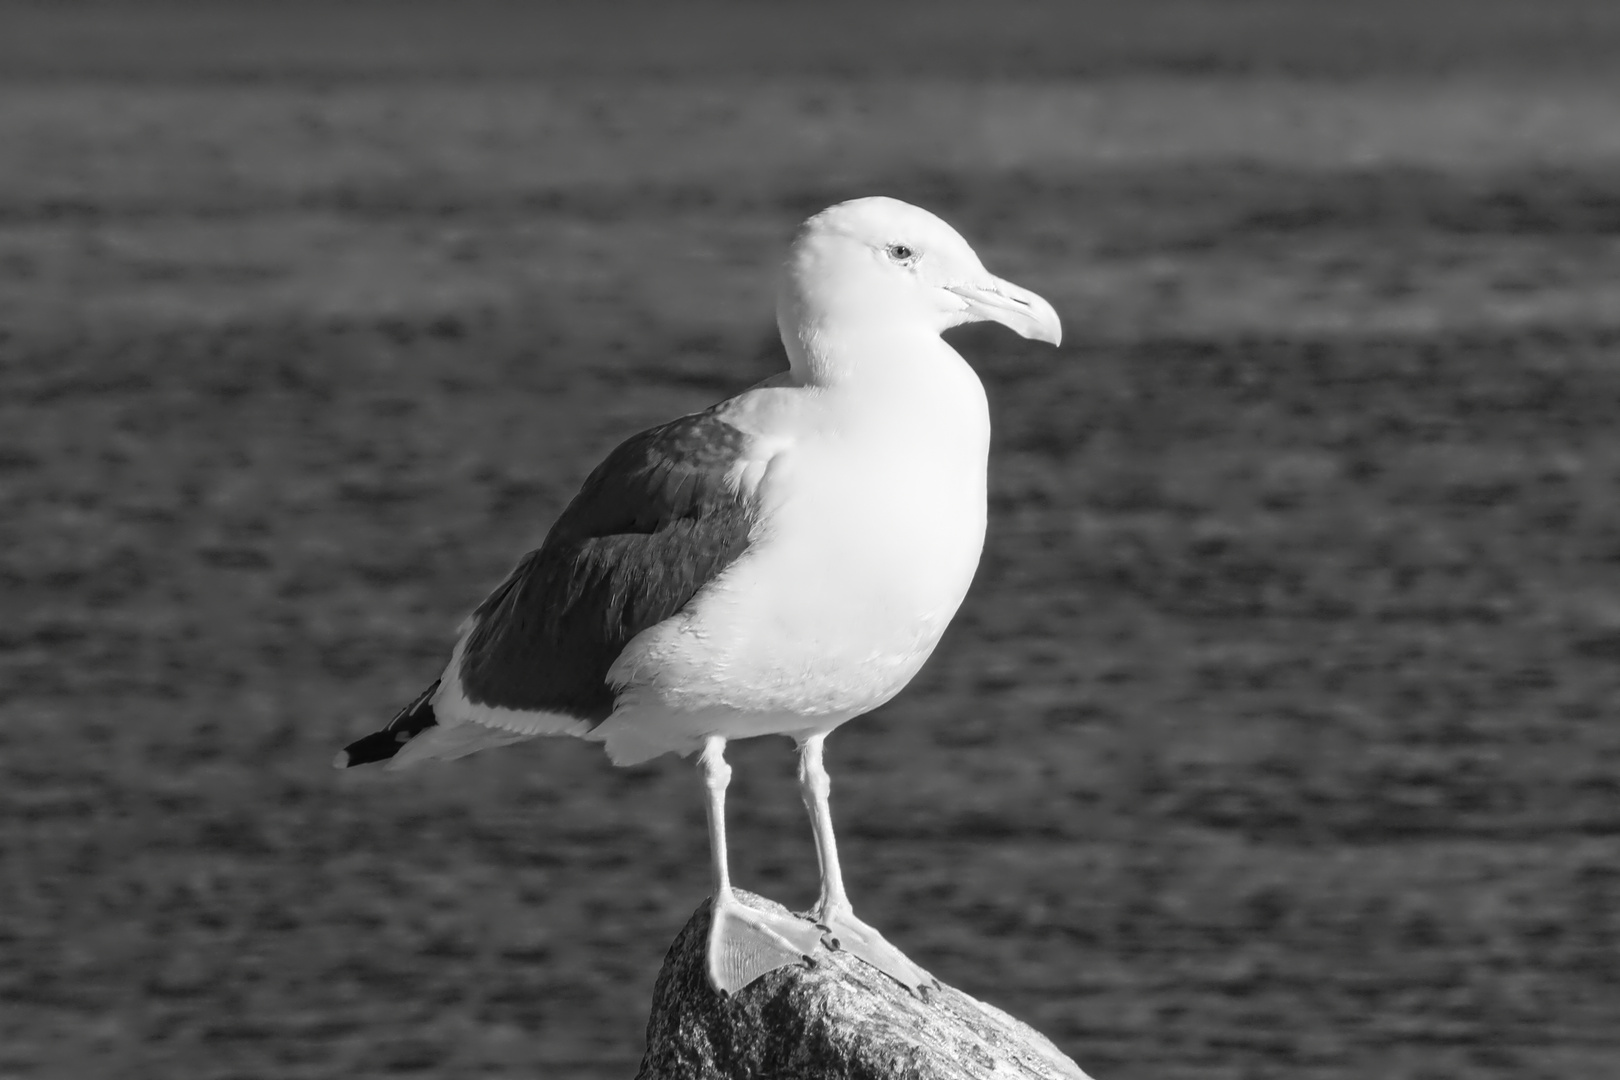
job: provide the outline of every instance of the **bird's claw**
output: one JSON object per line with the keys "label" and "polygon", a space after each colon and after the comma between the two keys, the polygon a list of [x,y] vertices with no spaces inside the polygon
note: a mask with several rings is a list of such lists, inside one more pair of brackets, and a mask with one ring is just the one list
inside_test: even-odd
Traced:
{"label": "bird's claw", "polygon": [[914,995],[928,1001],[928,992],[943,989],[937,979],[909,959],[873,928],[846,912],[835,912],[816,920],[818,929],[822,930],[821,943],[831,951],[844,951],[891,977]]}

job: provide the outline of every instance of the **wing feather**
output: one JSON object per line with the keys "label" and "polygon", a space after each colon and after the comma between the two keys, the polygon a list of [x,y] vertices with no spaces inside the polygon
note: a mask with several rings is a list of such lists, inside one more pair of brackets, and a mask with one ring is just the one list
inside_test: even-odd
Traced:
{"label": "wing feather", "polygon": [[753,504],[736,486],[753,439],[711,409],[645,431],[620,444],[590,475],[539,548],[526,554],[506,580],[476,609],[461,649],[458,682],[470,705],[565,715],[597,724],[612,712],[615,697],[606,675],[625,645],[643,630],[677,614],[697,592],[747,550],[754,522]]}

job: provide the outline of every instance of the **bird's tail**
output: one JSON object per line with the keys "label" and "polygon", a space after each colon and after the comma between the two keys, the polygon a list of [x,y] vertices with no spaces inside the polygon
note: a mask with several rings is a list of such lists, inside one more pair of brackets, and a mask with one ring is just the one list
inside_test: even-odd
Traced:
{"label": "bird's tail", "polygon": [[338,753],[333,765],[340,769],[391,759],[409,741],[438,723],[432,704],[433,697],[441,684],[436,681],[395,716],[385,727],[350,744]]}

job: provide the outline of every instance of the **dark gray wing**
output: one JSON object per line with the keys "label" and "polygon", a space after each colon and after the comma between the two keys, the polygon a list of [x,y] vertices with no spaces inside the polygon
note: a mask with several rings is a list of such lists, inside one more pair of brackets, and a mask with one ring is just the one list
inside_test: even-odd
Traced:
{"label": "dark gray wing", "polygon": [[747,548],[754,519],[749,504],[726,485],[725,478],[746,451],[749,437],[709,410],[644,431],[618,446],[594,471],[554,525],[541,547],[525,556],[509,576],[476,610],[458,674],[464,695],[473,704],[566,714],[599,723],[611,713],[615,697],[605,678],[610,667],[634,635],[678,613],[701,587],[733,563]]}

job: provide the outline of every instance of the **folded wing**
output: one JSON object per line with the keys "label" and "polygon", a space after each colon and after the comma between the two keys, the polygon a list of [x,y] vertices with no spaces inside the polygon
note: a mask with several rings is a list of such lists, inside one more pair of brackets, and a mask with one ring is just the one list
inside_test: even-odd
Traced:
{"label": "folded wing", "polygon": [[472,613],[441,680],[382,731],[351,744],[339,758],[340,767],[391,758],[394,768],[427,758],[447,758],[539,735],[586,734],[613,711],[615,694],[606,675],[627,643],[642,631],[678,614],[694,596],[748,549],[755,520],[753,503],[738,485],[749,464],[753,438],[724,420],[717,407],[641,432],[617,447],[591,474],[545,538]]}

